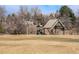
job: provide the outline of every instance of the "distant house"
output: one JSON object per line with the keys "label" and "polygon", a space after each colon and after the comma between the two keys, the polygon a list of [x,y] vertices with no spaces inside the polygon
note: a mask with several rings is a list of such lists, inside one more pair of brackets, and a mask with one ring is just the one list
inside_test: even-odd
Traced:
{"label": "distant house", "polygon": [[43,28],[44,28],[44,30],[45,34],[49,35],[50,34],[65,34],[65,30],[66,28],[62,22],[61,23],[60,19],[50,19]]}
{"label": "distant house", "polygon": [[25,22],[26,30],[26,34],[29,34],[27,35],[32,34],[36,34],[37,33],[37,29],[36,25],[33,25],[35,24],[31,21],[27,21]]}

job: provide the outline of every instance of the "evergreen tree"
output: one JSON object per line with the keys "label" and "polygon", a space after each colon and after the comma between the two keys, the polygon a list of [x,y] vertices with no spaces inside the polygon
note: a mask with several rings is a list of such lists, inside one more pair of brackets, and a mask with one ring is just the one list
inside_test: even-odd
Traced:
{"label": "evergreen tree", "polygon": [[69,17],[72,22],[72,24],[75,20],[76,19],[74,14],[72,10],[73,9],[71,9],[67,6],[62,6],[59,11],[60,12],[60,16],[63,17],[64,16],[65,17]]}

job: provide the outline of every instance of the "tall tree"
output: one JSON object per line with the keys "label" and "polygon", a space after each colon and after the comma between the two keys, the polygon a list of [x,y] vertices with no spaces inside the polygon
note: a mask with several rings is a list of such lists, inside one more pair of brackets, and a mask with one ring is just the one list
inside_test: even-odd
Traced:
{"label": "tall tree", "polygon": [[75,21],[75,16],[72,10],[73,9],[71,9],[67,6],[62,6],[59,11],[61,16],[68,17],[72,18],[70,19],[72,22]]}
{"label": "tall tree", "polygon": [[20,18],[28,20],[30,19],[30,13],[27,6],[20,6],[19,15]]}
{"label": "tall tree", "polygon": [[40,9],[37,7],[33,7],[35,8],[31,8],[31,15],[34,20],[33,20],[35,24],[41,23],[42,25],[43,18],[43,14],[42,14]]}
{"label": "tall tree", "polygon": [[5,16],[6,10],[5,11],[5,6],[0,6],[0,18],[4,16]]}
{"label": "tall tree", "polygon": [[5,6],[0,6],[0,32],[3,32],[4,31],[3,24],[5,20],[5,12],[6,14]]}
{"label": "tall tree", "polygon": [[17,18],[15,14],[11,14],[13,15],[8,15],[6,21],[6,33],[14,34],[16,29],[16,26]]}
{"label": "tall tree", "polygon": [[49,16],[50,19],[54,18],[53,14],[52,12]]}

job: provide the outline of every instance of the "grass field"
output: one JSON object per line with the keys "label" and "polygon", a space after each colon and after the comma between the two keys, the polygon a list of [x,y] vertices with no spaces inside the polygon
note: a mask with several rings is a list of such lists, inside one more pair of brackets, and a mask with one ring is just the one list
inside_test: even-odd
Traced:
{"label": "grass field", "polygon": [[79,35],[1,35],[0,38],[0,54],[5,54],[3,53],[8,54],[16,54],[14,53],[19,54],[24,54],[28,53],[29,54],[34,54],[32,53],[36,54],[40,54],[38,53],[42,54],[46,54],[51,53],[49,54],[55,53],[60,54],[64,53],[64,54],[68,53],[66,54],[77,53],[75,54],[79,53]]}

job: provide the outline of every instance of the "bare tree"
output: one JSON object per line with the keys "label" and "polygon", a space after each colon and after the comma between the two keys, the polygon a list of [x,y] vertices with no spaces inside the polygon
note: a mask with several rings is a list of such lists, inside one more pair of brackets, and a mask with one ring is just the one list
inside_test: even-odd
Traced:
{"label": "bare tree", "polygon": [[5,16],[6,10],[5,11],[5,6],[0,6],[0,18],[4,16]]}
{"label": "bare tree", "polygon": [[30,13],[27,6],[20,6],[20,8],[19,13],[18,13],[20,18],[28,20],[30,19]]}
{"label": "bare tree", "polygon": [[50,13],[49,18],[52,19],[53,19],[55,15],[52,13]]}
{"label": "bare tree", "polygon": [[43,15],[44,17],[44,25],[48,22],[50,18],[49,15]]}
{"label": "bare tree", "polygon": [[40,23],[42,25],[44,25],[44,16],[41,11],[38,7],[33,8],[31,9],[31,13],[33,20],[34,24],[38,25]]}
{"label": "bare tree", "polygon": [[14,34],[16,29],[17,17],[15,14],[11,14],[13,15],[8,15],[7,19],[6,20],[6,32],[12,34]]}
{"label": "bare tree", "polygon": [[17,32],[17,34],[25,34],[26,33],[26,29],[27,25],[26,27],[26,22],[29,21],[31,16],[30,17],[30,13],[27,6],[20,6],[20,11],[19,9],[18,17],[16,23],[16,27],[17,27],[15,32]]}

